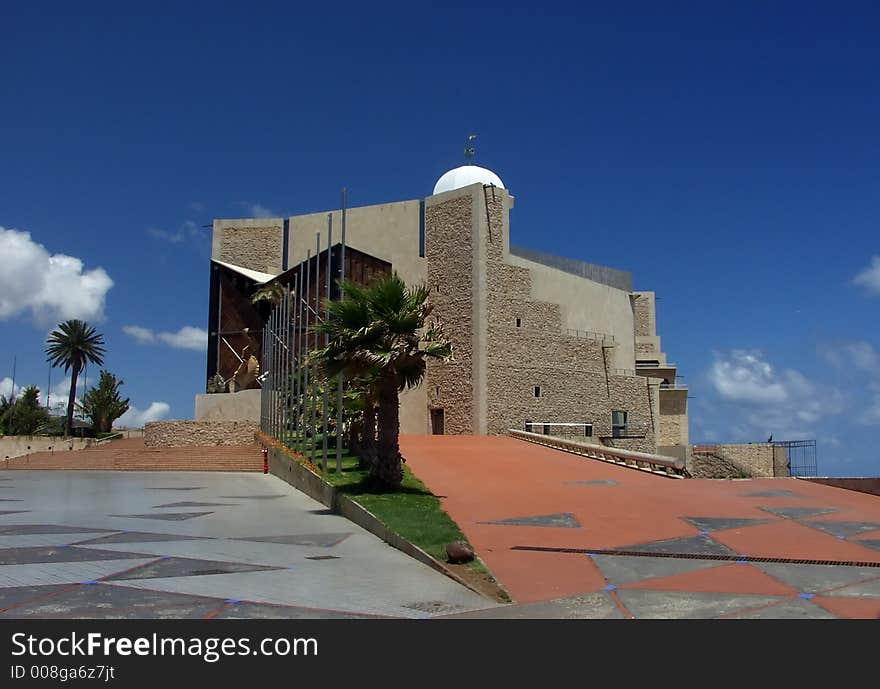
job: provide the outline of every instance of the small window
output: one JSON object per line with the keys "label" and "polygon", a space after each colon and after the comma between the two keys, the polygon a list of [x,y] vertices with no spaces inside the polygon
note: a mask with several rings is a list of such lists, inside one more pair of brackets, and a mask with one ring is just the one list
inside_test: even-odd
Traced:
{"label": "small window", "polygon": [[589,423],[584,425],[584,436],[587,437],[592,437],[593,435],[593,428],[592,424],[589,424]]}
{"label": "small window", "polygon": [[517,317],[515,321],[517,329],[518,328],[520,328],[522,323],[521,318]]}
{"label": "small window", "polygon": [[551,435],[550,425],[548,424],[544,424],[543,427],[543,434],[546,435]]}
{"label": "small window", "polygon": [[626,433],[627,419],[627,411],[623,410],[614,410],[612,413],[612,437],[624,437]]}
{"label": "small window", "polygon": [[535,386],[534,389],[534,396],[537,398],[541,397],[541,387],[539,386]]}

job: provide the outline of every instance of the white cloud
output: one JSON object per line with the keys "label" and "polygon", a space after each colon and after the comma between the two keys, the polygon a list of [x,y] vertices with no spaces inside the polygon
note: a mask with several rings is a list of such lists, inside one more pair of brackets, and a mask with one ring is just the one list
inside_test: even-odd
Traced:
{"label": "white cloud", "polygon": [[157,335],[158,339],[175,348],[187,349],[199,351],[204,351],[207,346],[207,339],[208,335],[206,330],[190,326],[184,326],[175,333],[161,332]]}
{"label": "white cloud", "polygon": [[880,353],[869,343],[865,341],[848,342],[827,344],[820,347],[819,352],[827,361],[836,367],[842,369],[850,368],[871,373],[880,373]]}
{"label": "white cloud", "polygon": [[763,440],[772,433],[775,439],[798,439],[815,437],[827,417],[841,413],[844,408],[844,395],[839,389],[815,383],[798,371],[791,369],[776,370],[759,351],[734,350],[726,354],[718,354],[708,373],[709,382],[722,399],[732,404],[734,408],[728,417],[737,438]]}
{"label": "white cloud", "polygon": [[155,332],[150,329],[134,325],[127,325],[122,328],[124,332],[133,338],[140,344],[150,344],[158,342],[162,342],[174,348],[198,351],[204,351],[207,346],[207,339],[208,335],[206,330],[190,326],[184,326],[175,332]]}
{"label": "white cloud", "polygon": [[131,405],[126,413],[121,416],[113,425],[118,428],[141,428],[147,423],[165,418],[170,411],[170,405],[165,402],[152,402],[148,408],[142,411],[135,406]]}
{"label": "white cloud", "polygon": [[11,377],[6,377],[0,380],[0,396],[10,399],[14,389],[15,396],[17,397],[23,387],[16,383],[13,387],[13,381]]}
{"label": "white cloud", "polygon": [[709,381],[723,399],[748,404],[768,404],[785,402],[788,394],[782,382],[778,380],[772,366],[761,358],[760,352],[739,350],[735,350],[726,358],[717,356],[709,372]]}
{"label": "white cloud", "polygon": [[280,217],[273,210],[259,203],[249,204],[247,205],[251,217],[256,218],[269,218]]}
{"label": "white cloud", "polygon": [[156,337],[154,332],[152,330],[138,326],[128,325],[122,328],[123,332],[135,339],[140,344],[147,344],[155,342]]}
{"label": "white cloud", "polygon": [[0,227],[0,254],[3,258],[3,268],[0,272],[0,321],[28,311],[38,325],[44,326],[68,319],[99,320],[103,318],[107,292],[115,284],[103,268],[85,270],[81,259],[61,254],[50,255],[44,246],[33,241],[30,233]]}
{"label": "white cloud", "polygon": [[197,223],[188,220],[184,222],[175,230],[171,231],[160,228],[148,228],[147,231],[153,237],[160,240],[175,244],[181,243],[188,239],[198,240],[208,235],[201,229]]}
{"label": "white cloud", "polygon": [[873,256],[869,265],[855,276],[852,281],[855,285],[862,287],[871,295],[880,296],[880,256]]}

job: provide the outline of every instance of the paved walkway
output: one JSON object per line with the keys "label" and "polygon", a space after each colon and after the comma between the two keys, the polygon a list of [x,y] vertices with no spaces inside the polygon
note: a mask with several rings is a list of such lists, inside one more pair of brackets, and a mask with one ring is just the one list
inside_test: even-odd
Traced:
{"label": "paved walkway", "polygon": [[499,580],[521,605],[509,609],[470,613],[463,616],[552,617],[880,617],[880,554],[880,497],[789,479],[765,479],[722,481],[669,479],[581,457],[510,438],[454,436],[404,436],[400,445],[409,465],[437,496]]}
{"label": "paved walkway", "polygon": [[489,607],[491,603],[439,573],[405,555],[272,476],[251,473],[0,471],[0,618],[326,618],[382,616],[419,618]]}

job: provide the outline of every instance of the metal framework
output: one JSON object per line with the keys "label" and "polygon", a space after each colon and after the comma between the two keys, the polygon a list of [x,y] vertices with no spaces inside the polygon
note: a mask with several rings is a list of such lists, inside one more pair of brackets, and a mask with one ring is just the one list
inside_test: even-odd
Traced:
{"label": "metal framework", "polygon": [[773,441],[773,445],[786,448],[787,458],[790,475],[802,477],[818,475],[817,452],[817,440],[811,440],[785,441]]}

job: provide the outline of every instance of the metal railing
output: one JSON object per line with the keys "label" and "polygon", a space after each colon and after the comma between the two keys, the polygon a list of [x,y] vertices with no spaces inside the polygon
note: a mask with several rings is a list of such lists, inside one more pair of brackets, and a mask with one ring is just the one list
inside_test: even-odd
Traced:
{"label": "metal railing", "polygon": [[611,463],[672,478],[687,478],[688,474],[683,459],[616,448],[579,441],[575,441],[558,437],[527,432],[516,429],[511,429],[507,432],[515,438],[594,459]]}
{"label": "metal railing", "polygon": [[629,272],[565,257],[558,256],[520,247],[510,246],[510,254],[528,260],[548,266],[556,269],[628,292],[632,292],[632,274]]}
{"label": "metal railing", "polygon": [[614,336],[610,334],[591,331],[585,331],[577,329],[568,328],[566,333],[570,336],[591,341],[614,344],[615,340]]}

